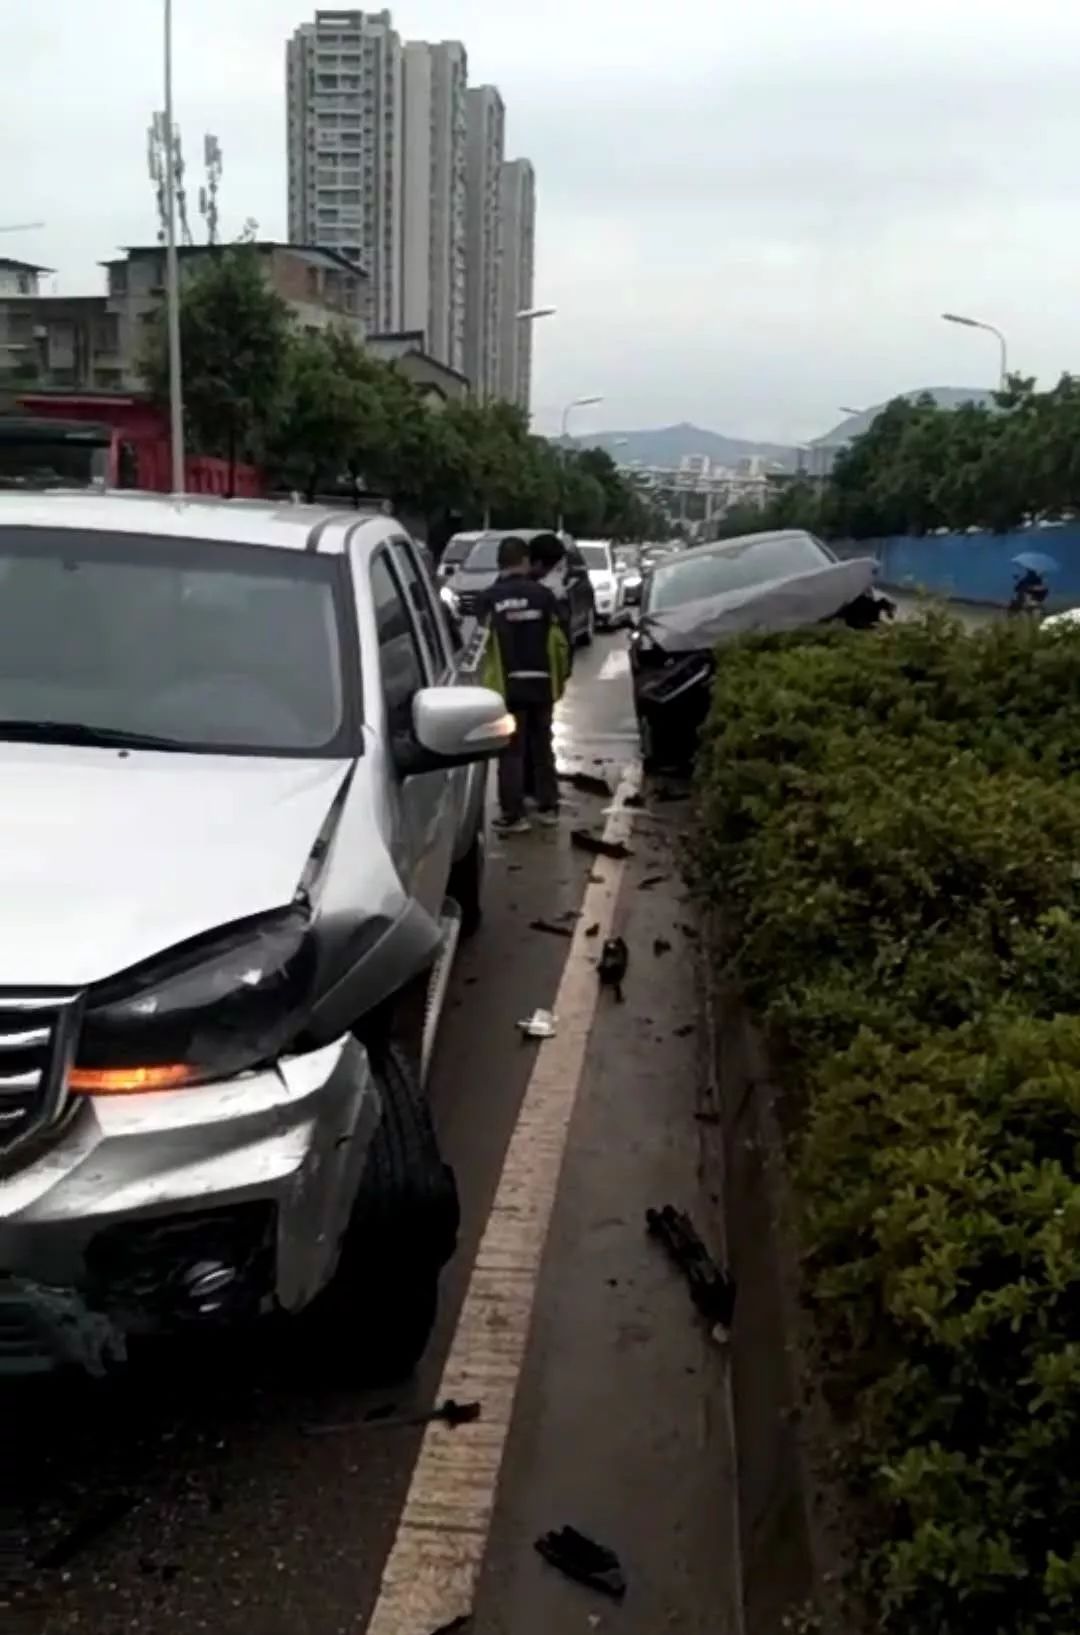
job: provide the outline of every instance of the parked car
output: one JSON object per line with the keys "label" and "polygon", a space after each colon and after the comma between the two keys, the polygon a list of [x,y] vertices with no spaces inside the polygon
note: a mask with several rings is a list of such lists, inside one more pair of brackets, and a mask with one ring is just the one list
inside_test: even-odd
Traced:
{"label": "parked car", "polygon": [[513,728],[500,697],[471,684],[416,546],[392,518],[304,507],[135,495],[0,496],[0,1082],[0,1374],[78,1363],[100,1370],[135,1336],[280,1313],[311,1327],[311,1355],[384,1377],[408,1372],[423,1350],[434,1319],[440,1270],[455,1248],[458,1212],[453,1176],[443,1163],[420,1080],[434,1020],[413,1024],[427,994],[437,1005],[458,930],[478,922],[484,859],[484,759],[500,752]]}
{"label": "parked car", "polygon": [[623,589],[624,572],[619,562],[614,545],[608,540],[578,540],[577,546],[584,560],[593,592],[597,627],[609,629],[622,620],[624,612]]}
{"label": "parked car", "polygon": [[626,545],[615,548],[616,563],[622,577],[622,601],[624,611],[640,604],[641,591],[643,576],[641,547],[633,545]]}
{"label": "parked car", "polygon": [[634,699],[646,767],[685,765],[693,759],[698,733],[708,711],[717,648],[737,636],[751,632],[777,632],[838,618],[859,627],[871,627],[895,611],[894,604],[872,588],[877,565],[871,558],[839,562],[823,543],[807,532],[795,530],[748,535],[675,553],[653,563],[644,580],[640,612],[629,642]]}
{"label": "parked car", "polygon": [[473,546],[484,536],[482,531],[464,532],[453,535],[447,543],[438,564],[438,576],[442,581],[451,579],[469,554]]}
{"label": "parked car", "polygon": [[553,534],[551,530],[510,529],[483,533],[472,545],[468,554],[445,583],[447,605],[463,621],[475,615],[480,592],[493,583],[498,574],[498,552],[501,541],[511,535],[522,540],[528,545],[539,539],[561,542],[565,556],[546,581],[568,611],[572,642],[578,646],[585,646],[592,642],[596,624],[594,596],[586,563],[577,545],[564,534]]}

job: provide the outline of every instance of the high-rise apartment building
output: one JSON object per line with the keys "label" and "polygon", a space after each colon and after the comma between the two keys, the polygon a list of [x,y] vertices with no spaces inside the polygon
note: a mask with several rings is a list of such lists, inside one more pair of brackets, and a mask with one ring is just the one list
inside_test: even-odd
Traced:
{"label": "high-rise apartment building", "polygon": [[482,86],[467,92],[467,194],[465,370],[479,399],[488,400],[499,395],[500,287],[501,251],[501,178],[505,133],[505,111],[500,93],[494,86]]}
{"label": "high-rise apartment building", "polygon": [[404,137],[402,48],[389,11],[322,10],[296,31],[287,48],[289,238],[293,243],[322,246],[361,264],[370,278],[371,327],[384,332],[401,327],[402,187]]}
{"label": "high-rise apartment building", "polygon": [[429,355],[459,372],[465,369],[467,60],[464,46],[458,42],[411,43],[404,50],[404,158],[402,204],[402,327],[407,331],[424,331]]}
{"label": "high-rise apartment building", "polygon": [[503,162],[500,175],[501,255],[500,300],[499,395],[528,411],[531,393],[532,345],[533,323],[519,320],[518,314],[533,307],[534,299],[535,227],[535,178],[532,164],[526,158]]}

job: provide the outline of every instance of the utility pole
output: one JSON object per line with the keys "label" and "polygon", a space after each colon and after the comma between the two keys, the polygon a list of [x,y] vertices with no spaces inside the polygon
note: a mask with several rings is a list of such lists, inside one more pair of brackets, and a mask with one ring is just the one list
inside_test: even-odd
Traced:
{"label": "utility pole", "polygon": [[176,237],[176,157],[173,137],[174,129],[172,54],[172,0],[164,0],[165,155],[166,225],[166,300],[168,341],[172,487],[175,495],[185,492],[185,466],[180,319],[179,270]]}

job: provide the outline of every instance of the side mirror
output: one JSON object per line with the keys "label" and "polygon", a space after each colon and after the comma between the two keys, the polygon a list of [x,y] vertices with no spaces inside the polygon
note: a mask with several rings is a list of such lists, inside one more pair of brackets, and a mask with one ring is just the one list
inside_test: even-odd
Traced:
{"label": "side mirror", "polygon": [[475,762],[499,755],[508,745],[515,731],[515,722],[502,697],[492,689],[470,686],[423,688],[412,699],[412,716],[415,741],[404,770],[408,774]]}

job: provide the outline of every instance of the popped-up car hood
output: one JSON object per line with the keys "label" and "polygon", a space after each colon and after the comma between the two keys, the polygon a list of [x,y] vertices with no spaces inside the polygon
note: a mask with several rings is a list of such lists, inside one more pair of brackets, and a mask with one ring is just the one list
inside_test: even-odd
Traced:
{"label": "popped-up car hood", "polygon": [[287,905],[294,897],[314,842],[352,763],[348,761],[129,752],[67,746],[0,742],[0,777],[5,791],[0,808],[0,987],[81,987],[111,976],[218,926]]}
{"label": "popped-up car hood", "polygon": [[776,633],[825,621],[872,591],[876,565],[873,558],[832,563],[806,573],[688,602],[670,609],[643,615],[641,626],[663,650],[672,654],[706,651],[726,640],[748,633]]}

